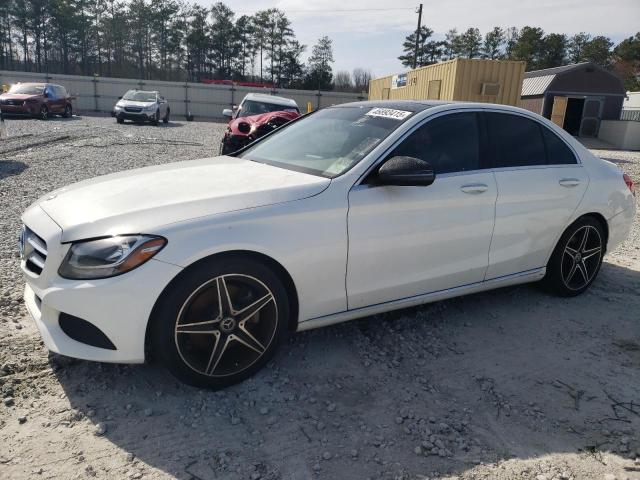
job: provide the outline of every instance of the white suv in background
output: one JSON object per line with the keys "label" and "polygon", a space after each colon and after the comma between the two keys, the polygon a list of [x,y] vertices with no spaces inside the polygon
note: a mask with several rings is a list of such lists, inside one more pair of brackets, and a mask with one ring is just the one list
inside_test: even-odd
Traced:
{"label": "white suv in background", "polygon": [[119,99],[114,108],[114,115],[119,123],[124,123],[125,118],[140,123],[148,121],[157,126],[161,119],[165,123],[169,123],[170,109],[169,104],[165,99],[158,91],[146,91],[133,89],[126,92],[124,96]]}

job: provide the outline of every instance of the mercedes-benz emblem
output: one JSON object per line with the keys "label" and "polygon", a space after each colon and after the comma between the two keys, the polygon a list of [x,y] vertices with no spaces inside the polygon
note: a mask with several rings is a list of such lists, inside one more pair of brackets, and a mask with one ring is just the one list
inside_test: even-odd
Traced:
{"label": "mercedes-benz emblem", "polygon": [[231,317],[227,317],[223,319],[222,319],[220,323],[220,329],[225,333],[229,333],[233,331],[235,329],[236,323],[235,319]]}

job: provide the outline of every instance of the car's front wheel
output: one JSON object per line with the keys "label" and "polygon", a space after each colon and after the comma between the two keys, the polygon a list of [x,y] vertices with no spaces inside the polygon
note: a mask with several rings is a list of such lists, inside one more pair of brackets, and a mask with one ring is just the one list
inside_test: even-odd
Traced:
{"label": "car's front wheel", "polygon": [[268,266],[253,260],[235,256],[224,258],[206,260],[186,270],[169,287],[154,310],[156,314],[152,321],[151,339],[153,352],[175,377],[184,382],[195,386],[218,389],[240,382],[257,372],[273,355],[287,332],[289,313],[287,293],[279,277]]}
{"label": "car's front wheel", "polygon": [[579,219],[566,230],[561,237],[549,261],[544,282],[549,289],[562,296],[574,296],[584,292],[595,279],[600,269],[605,250],[605,236],[602,226],[599,221],[591,216],[587,216]]}
{"label": "car's front wheel", "polygon": [[73,114],[72,107],[69,103],[65,107],[64,113],[63,116],[65,118],[71,118]]}

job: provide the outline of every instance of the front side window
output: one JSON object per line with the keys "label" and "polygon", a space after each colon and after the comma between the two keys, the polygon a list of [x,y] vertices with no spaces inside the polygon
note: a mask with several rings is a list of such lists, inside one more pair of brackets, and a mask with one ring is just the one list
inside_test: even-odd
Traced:
{"label": "front side window", "polygon": [[546,154],[541,125],[537,122],[522,116],[503,113],[492,113],[486,113],[486,118],[491,139],[493,163],[494,168],[546,165]]}
{"label": "front side window", "polygon": [[477,114],[473,112],[445,114],[429,121],[415,131],[394,150],[391,156],[407,156],[421,159],[430,163],[436,174],[476,170],[481,168],[480,157],[480,147]]}
{"label": "front side window", "polygon": [[352,107],[333,107],[318,111],[286,126],[270,135],[238,155],[239,157],[280,167],[332,178],[341,174],[359,162],[392,132],[410,117],[413,112],[382,108],[373,108],[366,106],[354,106]]}

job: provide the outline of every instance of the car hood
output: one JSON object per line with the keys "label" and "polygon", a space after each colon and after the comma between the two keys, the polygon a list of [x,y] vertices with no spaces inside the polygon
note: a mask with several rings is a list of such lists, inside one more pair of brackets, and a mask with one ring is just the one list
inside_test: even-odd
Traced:
{"label": "car hood", "polygon": [[34,99],[41,98],[42,98],[42,96],[37,94],[19,94],[5,93],[1,95],[0,96],[0,100],[21,100],[23,101],[29,99],[36,98]]}
{"label": "car hood", "polygon": [[155,105],[156,102],[147,102],[128,100],[120,100],[117,104],[118,106],[137,107],[143,107],[141,108],[149,107]]}
{"label": "car hood", "polygon": [[38,200],[31,208],[42,208],[63,230],[62,241],[66,242],[107,235],[135,233],[154,233],[154,229],[168,224],[200,217],[302,199],[322,192],[331,183],[328,179],[232,157],[223,156],[214,158],[174,163],[127,171],[100,177],[78,183],[56,190]]}
{"label": "car hood", "polygon": [[[279,126],[301,116],[298,112],[292,111],[286,111],[277,111],[244,117],[240,117],[230,121],[229,124],[229,128],[233,135],[246,136],[254,133],[257,128],[266,123],[270,122],[274,122]],[[239,128],[242,123],[248,124],[250,130],[244,132]]]}

